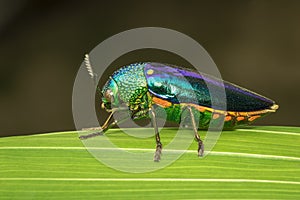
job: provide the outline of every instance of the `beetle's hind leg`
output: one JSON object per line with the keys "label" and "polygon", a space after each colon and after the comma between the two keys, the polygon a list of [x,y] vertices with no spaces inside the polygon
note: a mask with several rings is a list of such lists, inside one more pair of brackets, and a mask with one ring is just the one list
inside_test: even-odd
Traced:
{"label": "beetle's hind leg", "polygon": [[160,140],[160,137],[157,125],[156,116],[156,115],[153,109],[150,109],[152,124],[154,128],[155,133],[156,145],[156,151],[154,155],[154,160],[155,162],[159,162],[161,157],[162,148],[162,144]]}
{"label": "beetle's hind leg", "polygon": [[204,152],[204,146],[203,142],[200,138],[199,133],[198,135],[198,131],[195,120],[195,117],[191,107],[189,105],[187,108],[189,112],[191,120],[194,133],[195,137],[195,139],[198,143],[198,156],[201,157],[203,156]]}

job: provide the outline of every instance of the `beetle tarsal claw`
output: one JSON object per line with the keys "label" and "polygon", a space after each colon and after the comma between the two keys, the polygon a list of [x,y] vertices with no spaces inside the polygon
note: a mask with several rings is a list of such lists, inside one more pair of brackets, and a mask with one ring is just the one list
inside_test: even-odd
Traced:
{"label": "beetle tarsal claw", "polygon": [[99,136],[103,135],[103,132],[94,132],[96,133],[92,133],[87,135],[83,135],[79,137],[82,141],[83,140],[97,136]]}
{"label": "beetle tarsal claw", "polygon": [[158,143],[156,147],[156,151],[154,155],[154,160],[155,162],[159,162],[161,157],[162,148],[162,144],[160,143]]}
{"label": "beetle tarsal claw", "polygon": [[201,139],[199,142],[198,140],[198,155],[199,157],[203,157],[204,151],[204,145]]}
{"label": "beetle tarsal claw", "polygon": [[82,131],[99,131],[103,129],[100,127],[90,127],[88,128],[82,128]]}

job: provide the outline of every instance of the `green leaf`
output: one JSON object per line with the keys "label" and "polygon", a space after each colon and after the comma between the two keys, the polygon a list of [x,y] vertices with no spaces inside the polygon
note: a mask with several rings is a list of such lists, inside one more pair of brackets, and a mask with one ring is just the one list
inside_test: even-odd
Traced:
{"label": "green leaf", "polygon": [[[146,199],[274,199],[300,199],[300,128],[294,127],[273,127],[254,127],[232,131],[224,131],[213,150],[209,155],[203,158],[198,158],[196,153],[197,145],[194,141],[188,150],[182,157],[166,168],[154,172],[137,174],[121,172],[110,168],[98,161],[87,151],[82,143],[78,138],[78,132],[64,132],[35,135],[0,138],[0,199],[133,199],[137,198]],[[118,147],[134,149],[135,148],[155,151],[155,143],[154,138],[135,138],[129,136],[117,129],[107,131],[108,138]],[[170,128],[164,128],[161,133],[161,138],[164,145],[170,141],[178,130]],[[199,131],[203,136],[206,131]],[[136,129],[137,132],[143,129]]]}

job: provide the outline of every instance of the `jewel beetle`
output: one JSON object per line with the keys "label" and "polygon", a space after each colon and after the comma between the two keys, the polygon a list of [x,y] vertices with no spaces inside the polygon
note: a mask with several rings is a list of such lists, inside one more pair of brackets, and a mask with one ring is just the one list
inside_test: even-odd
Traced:
{"label": "jewel beetle", "polygon": [[[181,116],[184,112],[192,123],[195,139],[198,143],[198,156],[202,156],[204,152],[204,145],[198,133],[198,128],[208,128],[211,119],[223,118],[224,122],[224,128],[231,129],[241,125],[247,125],[260,118],[268,114],[277,110],[279,107],[273,100],[236,85],[196,71],[189,69],[166,64],[151,62],[141,62],[132,64],[122,67],[113,73],[101,90],[102,98],[102,102],[101,107],[111,114],[101,128],[103,132],[114,126],[120,122],[112,120],[113,114],[120,111],[129,110],[130,117],[135,120],[150,117],[155,131],[156,149],[154,156],[154,161],[159,161],[161,157],[162,145],[157,125],[157,119],[160,113],[155,110],[164,110],[165,114],[166,120],[178,123],[182,120]],[[217,88],[223,86],[226,96],[226,110],[222,106],[224,99],[217,99],[212,107],[208,86]],[[86,67],[91,77],[94,78],[96,84],[96,76],[90,63],[88,55],[86,55],[85,60]],[[80,136],[80,139],[85,139],[103,134],[102,132],[98,132],[87,135]],[[196,115],[199,119],[196,123],[195,117]]]}

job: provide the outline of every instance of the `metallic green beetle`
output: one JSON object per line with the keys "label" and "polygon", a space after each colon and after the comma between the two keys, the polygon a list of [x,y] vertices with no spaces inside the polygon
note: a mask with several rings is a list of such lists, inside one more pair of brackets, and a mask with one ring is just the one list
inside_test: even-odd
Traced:
{"label": "metallic green beetle", "polygon": [[[150,62],[143,62],[125,66],[116,71],[111,75],[101,91],[102,95],[102,108],[111,113],[107,120],[101,128],[105,131],[120,122],[115,121],[111,122],[113,114],[120,111],[129,110],[131,118],[135,120],[150,117],[154,127],[156,143],[156,151],[154,157],[154,161],[159,161],[161,156],[162,146],[157,125],[157,117],[160,117],[160,109],[166,113],[166,120],[178,123],[181,122],[183,113],[187,114],[193,127],[195,139],[198,143],[198,156],[202,156],[204,151],[204,145],[198,133],[198,128],[205,129],[209,126],[211,119],[220,119],[224,120],[224,128],[231,129],[241,125],[246,125],[251,123],[257,119],[277,110],[278,106],[274,101],[248,90],[228,82],[220,80],[211,76],[188,69],[166,64]],[[216,99],[213,107],[208,87],[221,88],[225,89],[226,99],[226,111],[223,106],[224,99]],[[86,54],[85,63],[91,77],[96,78],[89,60],[88,55]],[[103,134],[101,133],[88,134],[79,138],[84,139]],[[199,121],[194,120],[197,116]]]}

